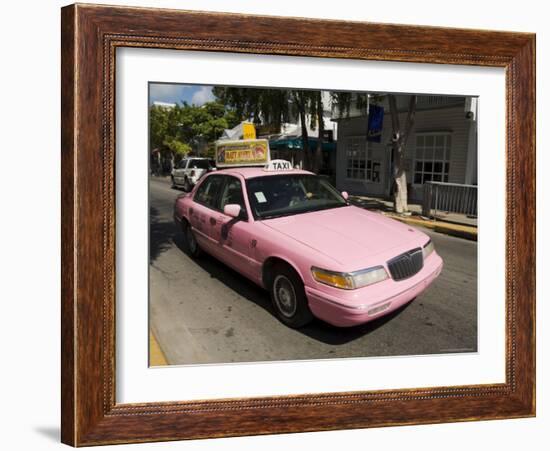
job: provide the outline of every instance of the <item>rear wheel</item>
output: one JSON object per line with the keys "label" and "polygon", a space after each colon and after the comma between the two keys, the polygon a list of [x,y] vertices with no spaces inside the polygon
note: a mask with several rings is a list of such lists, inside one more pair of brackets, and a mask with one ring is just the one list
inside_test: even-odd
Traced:
{"label": "rear wheel", "polygon": [[283,323],[292,328],[298,328],[303,326],[312,321],[313,316],[309,308],[303,283],[301,279],[294,269],[286,265],[282,265],[275,266],[270,291],[272,302],[278,317]]}
{"label": "rear wheel", "polygon": [[196,238],[191,226],[187,221],[183,221],[183,231],[187,249],[188,253],[191,257],[196,258],[200,256],[202,252]]}

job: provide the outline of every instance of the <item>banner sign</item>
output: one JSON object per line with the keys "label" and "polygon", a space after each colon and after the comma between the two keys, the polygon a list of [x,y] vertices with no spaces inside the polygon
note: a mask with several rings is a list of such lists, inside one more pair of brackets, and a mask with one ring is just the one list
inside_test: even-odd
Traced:
{"label": "banner sign", "polygon": [[255,127],[253,123],[244,122],[242,123],[243,133],[243,139],[245,140],[252,139],[256,139],[256,132]]}
{"label": "banner sign", "polygon": [[270,154],[268,141],[264,139],[253,140],[221,141],[216,142],[216,164],[218,168],[232,166],[262,166],[269,162],[270,158]]}
{"label": "banner sign", "polygon": [[382,134],[384,113],[384,108],[378,105],[370,104],[368,114],[368,120],[367,141],[375,142],[380,143]]}

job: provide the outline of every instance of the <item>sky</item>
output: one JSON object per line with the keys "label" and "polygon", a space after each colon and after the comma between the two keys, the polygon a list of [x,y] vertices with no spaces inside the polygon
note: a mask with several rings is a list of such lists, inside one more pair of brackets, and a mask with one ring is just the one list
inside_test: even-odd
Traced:
{"label": "sky", "polygon": [[149,104],[153,104],[153,102],[158,101],[170,103],[177,103],[181,104],[184,101],[191,105],[192,104],[200,106],[207,102],[214,100],[214,97],[212,93],[212,86],[200,85],[168,84],[169,83],[150,83],[150,89]]}

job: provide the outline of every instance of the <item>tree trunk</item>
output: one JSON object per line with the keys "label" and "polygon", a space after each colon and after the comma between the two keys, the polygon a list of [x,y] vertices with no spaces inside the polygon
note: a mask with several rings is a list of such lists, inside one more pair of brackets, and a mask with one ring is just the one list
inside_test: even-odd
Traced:
{"label": "tree trunk", "polygon": [[407,181],[406,172],[404,169],[404,164],[403,159],[404,147],[399,145],[394,145],[394,180],[395,184],[394,197],[394,208],[397,213],[404,213],[408,211],[408,202]]}
{"label": "tree trunk", "polygon": [[307,129],[306,120],[305,108],[302,103],[299,106],[299,114],[301,126],[303,150],[303,169],[309,170],[311,166],[310,155],[309,142],[309,138]]}
{"label": "tree trunk", "polygon": [[318,175],[320,171],[322,166],[322,148],[323,144],[324,124],[323,109],[323,105],[320,92],[319,95],[317,109],[318,135],[318,139],[315,157],[314,172]]}
{"label": "tree trunk", "polygon": [[416,104],[417,97],[414,95],[410,96],[407,116],[404,129],[401,128],[395,96],[391,94],[388,97],[392,122],[392,143],[394,162],[394,166],[393,171],[395,187],[394,194],[394,208],[397,213],[404,213],[408,212],[408,203],[407,180],[405,168],[405,158],[406,144],[415,120]]}

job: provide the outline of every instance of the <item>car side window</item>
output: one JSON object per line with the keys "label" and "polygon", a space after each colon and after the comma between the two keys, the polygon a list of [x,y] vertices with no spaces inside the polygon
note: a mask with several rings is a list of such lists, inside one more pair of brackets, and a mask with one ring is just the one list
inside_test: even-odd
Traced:
{"label": "car side window", "polygon": [[223,184],[223,176],[218,176],[214,175],[207,178],[201,183],[196,192],[194,196],[194,201],[201,204],[213,209],[219,210],[219,194]]}
{"label": "car side window", "polygon": [[235,204],[240,205],[242,210],[246,211],[243,194],[241,181],[237,178],[232,176],[228,176],[222,192],[220,204],[220,208],[223,212],[224,205]]}
{"label": "car side window", "polygon": [[179,169],[185,169],[186,167],[186,165],[188,160],[186,159],[184,159],[180,161],[177,167]]}

